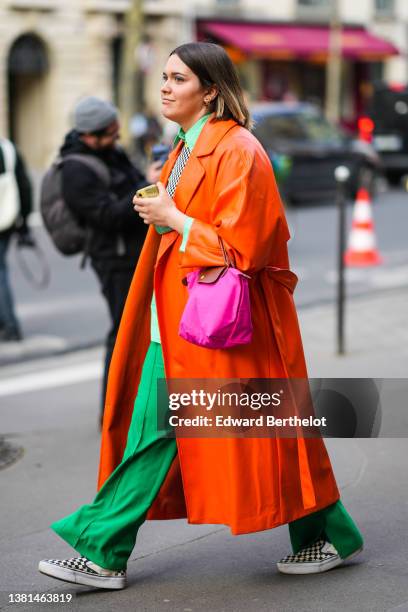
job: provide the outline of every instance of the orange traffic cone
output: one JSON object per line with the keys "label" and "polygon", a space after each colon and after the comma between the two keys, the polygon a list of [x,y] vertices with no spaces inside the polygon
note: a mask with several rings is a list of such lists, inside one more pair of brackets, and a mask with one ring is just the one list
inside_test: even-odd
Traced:
{"label": "orange traffic cone", "polygon": [[371,207],[371,199],[368,191],[364,188],[360,188],[357,194],[356,201],[354,206],[353,215],[352,227],[349,239],[348,248],[344,255],[344,261],[347,266],[359,266],[361,267],[382,264],[382,259],[377,249]]}

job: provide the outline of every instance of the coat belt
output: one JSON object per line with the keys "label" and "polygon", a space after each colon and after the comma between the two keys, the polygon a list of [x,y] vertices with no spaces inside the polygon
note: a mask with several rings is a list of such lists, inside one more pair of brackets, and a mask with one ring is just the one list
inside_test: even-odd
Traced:
{"label": "coat belt", "polygon": [[[315,490],[311,473],[306,442],[303,437],[297,437],[299,472],[303,505],[305,509],[313,508],[316,504],[316,499]],[[286,364],[289,363],[287,356],[285,333],[282,327],[280,315],[275,299],[274,291],[272,287],[268,287],[269,283],[263,284],[270,310],[276,341],[278,346],[285,372],[287,378],[291,378],[291,373]],[[284,286],[292,295],[298,281],[298,277],[291,270],[283,268],[268,266],[264,270],[270,279]]]}
{"label": "coat belt", "polygon": [[291,270],[277,267],[267,266],[265,270],[270,278],[271,278],[275,281],[280,283],[287,287],[290,292],[293,293],[298,281],[298,277]]}

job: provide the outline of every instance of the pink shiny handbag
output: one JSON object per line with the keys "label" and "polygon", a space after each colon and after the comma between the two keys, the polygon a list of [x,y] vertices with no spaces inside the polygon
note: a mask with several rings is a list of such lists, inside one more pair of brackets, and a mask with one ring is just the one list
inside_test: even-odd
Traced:
{"label": "pink shiny handbag", "polygon": [[206,268],[189,273],[184,280],[189,292],[189,296],[181,318],[179,329],[179,335],[186,340],[194,344],[208,348],[221,349],[247,344],[252,340],[252,326],[248,280],[250,277],[232,266],[227,256],[222,240],[219,239],[225,260],[225,266],[219,267]]}

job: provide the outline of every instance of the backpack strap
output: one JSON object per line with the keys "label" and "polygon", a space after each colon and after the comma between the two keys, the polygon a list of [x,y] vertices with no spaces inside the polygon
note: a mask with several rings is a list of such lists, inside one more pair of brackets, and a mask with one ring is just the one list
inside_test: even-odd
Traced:
{"label": "backpack strap", "polygon": [[0,147],[3,153],[5,172],[14,173],[16,164],[16,153],[15,148],[9,140],[5,139],[0,139]]}
{"label": "backpack strap", "polygon": [[77,153],[79,154],[69,154],[63,157],[58,157],[56,161],[57,165],[62,165],[65,161],[70,160],[75,160],[80,162],[87,166],[94,171],[97,176],[102,180],[107,188],[111,182],[109,169],[108,169],[107,165],[95,156],[91,155],[83,154]]}

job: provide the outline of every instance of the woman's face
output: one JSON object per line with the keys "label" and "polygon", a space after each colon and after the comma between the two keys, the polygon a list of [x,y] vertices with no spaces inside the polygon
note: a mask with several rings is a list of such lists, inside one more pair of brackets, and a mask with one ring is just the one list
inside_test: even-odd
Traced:
{"label": "woman's face", "polygon": [[164,117],[181,125],[186,132],[203,114],[207,113],[207,107],[204,102],[204,98],[208,99],[212,97],[211,92],[202,88],[198,78],[184,62],[175,54],[169,57],[163,72],[163,79],[161,89],[162,113]]}

